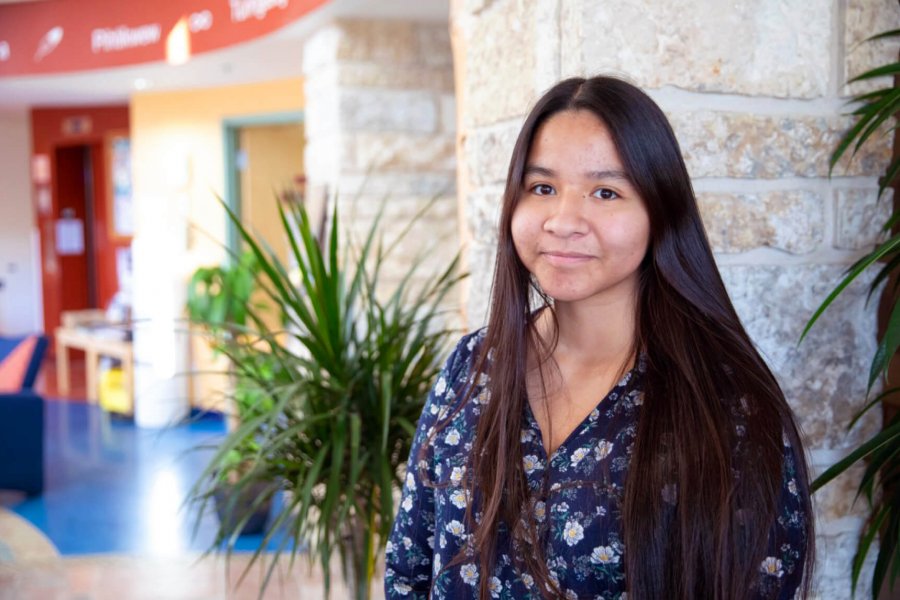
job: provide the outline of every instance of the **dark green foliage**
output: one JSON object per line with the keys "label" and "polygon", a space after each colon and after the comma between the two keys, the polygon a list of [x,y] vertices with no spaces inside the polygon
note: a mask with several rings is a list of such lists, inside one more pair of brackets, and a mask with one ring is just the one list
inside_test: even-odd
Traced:
{"label": "dark green foliage", "polygon": [[[855,593],[862,566],[874,540],[878,536],[880,544],[872,581],[873,599],[877,597],[888,575],[891,590],[900,571],[900,554],[897,547],[900,536],[900,415],[896,416],[878,434],[824,472],[813,484],[813,490],[817,490],[862,460],[868,462],[857,493],[865,496],[872,510],[855,554],[852,572],[852,585]],[[864,143],[874,135],[883,135],[885,126],[892,135],[896,127],[895,120],[900,107],[900,89],[896,85],[859,95],[851,99],[858,107],[851,113],[857,118],[854,126],[846,133],[833,153],[830,162],[831,172],[849,149],[851,159]],[[894,234],[850,267],[845,277],[815,312],[803,331],[804,337],[823,312],[847,286],[868,268],[878,263],[880,270],[870,285],[869,299],[890,276],[898,277],[900,265],[900,234]],[[889,365],[900,347],[900,303],[894,289],[885,291],[894,295],[894,306],[885,333],[881,338],[872,361],[868,378],[867,395],[871,395],[873,388],[878,381],[887,379]],[[860,81],[900,74],[900,62],[895,62],[866,72],[850,81]],[[886,189],[894,184],[900,171],[900,158],[893,158],[879,184],[879,201]],[[897,392],[899,388],[893,388],[870,400],[848,426],[852,427],[867,410],[880,405],[883,398]],[[894,212],[884,227],[884,231],[891,231],[900,218],[900,213]],[[873,37],[869,40],[900,37],[900,30],[893,30]]]}
{"label": "dark green foliage", "polygon": [[[456,260],[424,284],[414,284],[415,264],[388,297],[376,296],[376,285],[390,247],[385,250],[378,235],[378,218],[359,247],[351,253],[340,242],[337,210],[331,216],[327,244],[318,243],[304,207],[281,208],[282,225],[290,247],[290,266],[283,263],[229,211],[229,216],[260,270],[253,279],[285,323],[281,331],[270,330],[255,307],[247,305],[247,326],[224,349],[255,408],[225,440],[190,495],[207,511],[218,479],[217,471],[239,451],[244,465],[236,485],[240,489],[261,481],[268,485],[256,501],[261,505],[279,491],[284,491],[284,509],[275,515],[261,548],[265,548],[281,529],[290,533],[274,557],[258,550],[252,559],[267,564],[270,578],[278,559],[289,553],[292,564],[300,548],[307,547],[310,560],[320,562],[328,588],[330,559],[337,550],[350,586],[358,598],[368,598],[375,560],[391,529],[394,513],[392,491],[401,484],[397,468],[407,460],[416,423],[446,347],[449,330],[443,326],[440,306],[459,278]],[[241,522],[219,527],[217,546],[224,542],[232,549]]]}

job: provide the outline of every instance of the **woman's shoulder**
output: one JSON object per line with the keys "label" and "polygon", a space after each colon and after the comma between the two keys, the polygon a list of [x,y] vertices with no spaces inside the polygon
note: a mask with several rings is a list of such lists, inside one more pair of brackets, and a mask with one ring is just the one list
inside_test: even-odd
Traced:
{"label": "woman's shoulder", "polygon": [[445,374],[449,376],[453,379],[457,379],[461,375],[468,373],[471,369],[474,361],[478,357],[486,335],[486,327],[481,328],[465,334],[459,339],[447,360],[445,367]]}

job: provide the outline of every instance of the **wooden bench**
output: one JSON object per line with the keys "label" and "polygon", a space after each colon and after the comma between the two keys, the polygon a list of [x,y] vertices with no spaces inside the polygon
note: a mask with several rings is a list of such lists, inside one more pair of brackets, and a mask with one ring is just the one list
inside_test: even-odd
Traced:
{"label": "wooden bench", "polygon": [[62,313],[62,326],[55,330],[55,339],[58,389],[60,394],[65,395],[70,391],[70,375],[68,353],[69,348],[85,351],[86,392],[89,402],[97,402],[99,398],[99,360],[102,356],[121,360],[125,389],[133,400],[133,349],[131,341],[112,339],[103,336],[100,331],[92,332],[92,327],[114,328],[127,327],[123,324],[106,322],[104,310],[67,311]]}

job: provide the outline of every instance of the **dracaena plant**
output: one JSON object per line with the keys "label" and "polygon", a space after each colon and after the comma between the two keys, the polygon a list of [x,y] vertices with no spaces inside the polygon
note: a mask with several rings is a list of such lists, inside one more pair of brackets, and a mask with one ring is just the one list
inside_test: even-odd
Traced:
{"label": "dracaena plant", "polygon": [[[407,458],[416,424],[451,332],[445,324],[447,295],[461,277],[456,259],[430,278],[419,277],[419,261],[415,261],[394,288],[385,290],[378,277],[396,242],[382,244],[377,217],[365,238],[355,245],[341,243],[338,210],[331,213],[326,243],[319,243],[303,205],[279,205],[283,232],[289,242],[290,258],[286,263],[269,250],[267,244],[243,227],[238,217],[225,207],[244,245],[253,254],[259,272],[254,279],[267,298],[266,303],[280,314],[284,327],[274,331],[252,305],[247,308],[247,325],[224,351],[245,387],[251,389],[258,408],[225,438],[189,495],[200,505],[200,515],[207,511],[221,478],[216,473],[240,449],[245,465],[235,486],[238,490],[264,484],[253,505],[261,506],[277,494],[283,494],[282,509],[275,514],[250,564],[262,562],[268,569],[261,588],[261,596],[279,560],[294,560],[302,550],[322,567],[326,591],[330,589],[330,562],[339,555],[345,578],[356,599],[369,598],[377,558],[389,533],[394,515],[393,491],[401,482],[397,471]],[[237,518],[222,520],[212,550],[225,544],[229,555],[244,523]],[[414,215],[400,236],[406,235],[421,215]],[[263,551],[274,544],[278,549],[274,554]]]}
{"label": "dracaena plant", "polygon": [[[863,565],[876,539],[880,542],[872,580],[872,598],[877,598],[887,579],[891,590],[900,571],[898,544],[900,536],[900,417],[900,413],[884,425],[881,431],[824,472],[813,482],[812,489],[817,490],[861,461],[867,462],[856,496],[864,496],[869,504],[871,513],[858,544],[852,567],[852,588],[855,593]],[[887,397],[900,391],[900,387],[891,387],[887,378],[889,365],[900,349],[900,295],[896,292],[900,281],[900,235],[895,226],[900,218],[900,213],[895,210],[882,229],[890,236],[850,267],[843,279],[818,308],[803,330],[804,337],[819,317],[843,290],[868,269],[878,269],[869,287],[868,299],[882,289],[882,284],[890,283],[884,290],[894,301],[887,327],[881,336],[868,373],[867,402],[847,426],[852,428],[864,414],[880,404]],[[831,156],[830,174],[842,157],[855,155],[864,144],[875,136],[883,136],[886,128],[893,134],[896,128],[895,120],[900,109],[900,91],[895,78],[900,72],[900,62],[893,62],[865,72],[849,82],[889,77],[895,84],[852,97],[854,124],[843,137]],[[900,172],[900,157],[895,157],[880,180],[878,194],[879,202],[885,191],[895,183]],[[900,30],[893,30],[871,37],[868,41],[900,37]],[[881,383],[885,383],[883,391],[873,396],[874,390],[882,389]]]}

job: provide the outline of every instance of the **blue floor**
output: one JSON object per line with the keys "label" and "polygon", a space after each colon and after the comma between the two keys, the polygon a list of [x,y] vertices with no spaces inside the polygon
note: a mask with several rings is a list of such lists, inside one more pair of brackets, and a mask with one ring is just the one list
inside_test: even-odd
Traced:
{"label": "blue floor", "polygon": [[[182,505],[186,494],[206,464],[212,450],[193,450],[199,446],[214,444],[224,436],[225,428],[221,418],[205,417],[180,426],[159,430],[137,429],[130,420],[110,416],[92,405],[47,400],[45,443],[45,492],[40,497],[20,499],[6,506],[42,530],[63,555],[107,553],[160,556],[171,556],[208,550],[214,539],[217,523],[215,515],[205,515],[195,535],[196,509]],[[261,542],[261,536],[243,536],[235,547],[239,551],[254,551]]]}

